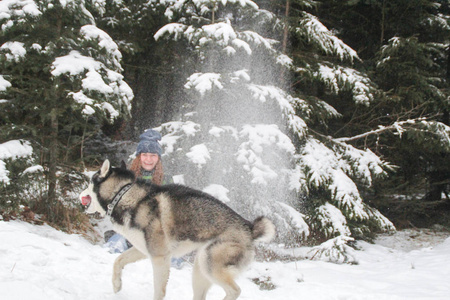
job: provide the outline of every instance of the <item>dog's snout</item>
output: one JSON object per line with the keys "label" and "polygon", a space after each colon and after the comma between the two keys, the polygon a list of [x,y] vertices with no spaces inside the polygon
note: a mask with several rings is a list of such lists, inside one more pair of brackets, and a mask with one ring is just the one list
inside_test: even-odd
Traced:
{"label": "dog's snout", "polygon": [[81,202],[83,206],[88,206],[91,202],[91,197],[88,195],[86,196],[81,197]]}

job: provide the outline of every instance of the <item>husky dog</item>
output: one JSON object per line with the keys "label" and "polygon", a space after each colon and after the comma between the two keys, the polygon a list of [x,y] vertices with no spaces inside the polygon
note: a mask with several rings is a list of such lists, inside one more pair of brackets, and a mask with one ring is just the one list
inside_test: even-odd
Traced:
{"label": "husky dog", "polygon": [[225,300],[236,300],[240,294],[240,288],[233,279],[250,264],[254,257],[254,243],[258,241],[269,242],[275,234],[275,228],[272,222],[264,217],[259,217],[252,223],[243,218],[230,208],[210,195],[181,185],[167,185],[159,186],[140,180],[135,180],[134,172],[127,170],[124,164],[119,168],[111,167],[107,159],[99,171],[93,175],[88,188],[80,194],[80,199],[88,214],[100,214],[101,218],[109,215],[115,231],[121,234],[132,243],[133,247],[124,252],[115,260],[112,279],[114,291],[119,292],[122,286],[121,273],[125,265],[149,257],[153,264],[154,300],[160,300],[164,298],[169,275],[171,256],[179,257],[196,250],[197,252],[193,269],[193,280],[194,300],[206,299],[206,293],[213,283],[220,285],[226,292]]}

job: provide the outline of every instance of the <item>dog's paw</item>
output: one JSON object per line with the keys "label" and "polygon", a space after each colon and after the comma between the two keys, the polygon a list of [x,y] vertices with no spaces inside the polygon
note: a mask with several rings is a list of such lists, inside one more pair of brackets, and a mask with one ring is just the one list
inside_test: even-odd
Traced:
{"label": "dog's paw", "polygon": [[113,289],[115,293],[118,293],[122,288],[122,283],[121,278],[113,278]]}

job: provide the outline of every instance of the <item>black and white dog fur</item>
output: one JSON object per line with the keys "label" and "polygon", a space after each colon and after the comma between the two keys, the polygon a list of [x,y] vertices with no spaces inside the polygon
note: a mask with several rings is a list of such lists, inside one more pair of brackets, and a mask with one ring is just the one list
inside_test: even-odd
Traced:
{"label": "black and white dog fur", "polygon": [[258,241],[269,242],[275,234],[275,228],[272,222],[264,217],[259,217],[252,223],[243,218],[230,208],[210,195],[181,185],[169,185],[157,186],[135,178],[134,173],[123,166],[119,168],[111,167],[107,159],[99,171],[93,175],[89,187],[80,194],[80,199],[87,207],[86,212],[90,214],[98,213],[102,218],[109,214],[114,230],[122,235],[132,243],[133,247],[121,254],[114,263],[112,280],[114,291],[118,293],[122,289],[121,273],[125,265],[150,257],[153,266],[154,300],[164,299],[169,274],[171,257],[179,257],[196,250],[197,252],[193,269],[193,280],[194,300],[206,300],[206,293],[212,284],[217,284],[225,290],[226,295],[224,300],[232,300],[237,299],[241,291],[235,280],[236,276],[244,270],[254,259],[254,244]]}

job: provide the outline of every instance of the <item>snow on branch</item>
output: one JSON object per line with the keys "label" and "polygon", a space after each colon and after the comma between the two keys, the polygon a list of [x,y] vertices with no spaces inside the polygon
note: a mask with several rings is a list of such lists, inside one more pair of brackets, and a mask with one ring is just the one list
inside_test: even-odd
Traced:
{"label": "snow on branch", "polygon": [[312,248],[309,253],[314,255],[309,259],[322,260],[327,261],[335,263],[345,263],[354,264],[358,262],[355,257],[355,253],[354,249],[347,245],[347,243],[354,240],[353,238],[345,235],[340,235],[323,243],[320,245]]}
{"label": "snow on branch", "polygon": [[353,95],[353,99],[355,103],[368,106],[373,99],[373,94],[372,92],[375,88],[370,79],[354,69],[341,67],[331,67],[324,65],[320,65],[319,70],[314,75],[328,87],[332,93],[338,94],[341,91],[351,91]]}
{"label": "snow on branch", "polygon": [[172,19],[176,12],[183,13],[187,10],[194,12],[200,16],[206,16],[212,12],[210,11],[216,11],[219,3],[225,6],[234,4],[242,7],[243,8],[247,7],[254,10],[258,10],[259,8],[257,4],[253,1],[249,0],[219,0],[215,1],[207,0],[192,0],[194,1],[186,0],[179,0],[175,1],[171,0],[161,0],[160,2],[166,5],[167,7],[165,12],[165,16]]}
{"label": "snow on branch", "polygon": [[155,40],[158,40],[164,37],[171,38],[176,41],[184,38],[192,44],[201,46],[208,44],[213,41],[224,48],[234,46],[245,48],[249,48],[248,44],[242,40],[238,39],[237,35],[229,21],[223,22],[205,25],[199,28],[178,23],[171,23],[164,26],[156,32],[154,36]]}
{"label": "snow on branch", "polygon": [[258,100],[264,103],[269,100],[274,100],[279,105],[280,109],[283,114],[287,119],[288,125],[291,130],[302,139],[306,135],[307,127],[306,122],[298,116],[297,116],[295,112],[295,108],[300,110],[307,115],[311,113],[311,109],[306,101],[302,99],[288,95],[284,91],[277,87],[272,86],[268,86],[253,84],[246,85],[252,94],[253,98]]}
{"label": "snow on branch", "polygon": [[38,17],[43,14],[39,9],[35,1],[31,0],[2,0],[0,3],[0,19],[3,24],[1,28],[2,31],[6,31],[10,28],[14,26],[18,19],[24,19],[28,17],[32,17],[34,18]]}
{"label": "snow on branch", "polygon": [[309,227],[305,221],[305,215],[302,214],[289,205],[286,204],[278,201],[278,205],[285,211],[289,219],[289,220],[302,236],[306,237],[310,235]]}
{"label": "snow on branch", "polygon": [[239,33],[238,34],[239,38],[246,40],[246,41],[254,43],[256,45],[263,45],[266,49],[273,50],[274,50],[272,46],[273,45],[277,43],[278,43],[278,41],[271,39],[265,38],[258,34],[258,33],[251,31],[244,31]]}
{"label": "snow on branch", "polygon": [[174,152],[176,143],[182,136],[186,136],[190,138],[194,137],[196,133],[200,131],[200,125],[191,121],[174,121],[168,122],[163,124],[159,127],[154,130],[167,133],[162,136],[161,144],[164,149],[165,156]]}
{"label": "snow on branch", "polygon": [[[76,92],[70,92],[69,94],[75,101],[83,106],[82,112],[87,116],[92,115],[95,111],[95,107],[107,113],[112,121],[120,115],[118,108],[123,107],[128,113],[131,109],[131,101],[133,98],[133,93],[131,89],[123,79],[123,75],[107,68],[106,65],[92,57],[84,56],[79,51],[73,50],[68,54],[56,58],[51,67],[51,74],[55,77],[68,77],[74,80],[82,75],[81,83],[82,89]],[[110,100],[110,102],[117,101],[116,106],[114,106],[110,103],[88,96],[91,94],[102,94],[104,98]],[[106,73],[106,77],[102,76]]]}
{"label": "snow on branch", "polygon": [[424,118],[419,118],[417,119],[412,119],[404,121],[398,121],[388,126],[379,126],[379,128],[351,137],[335,138],[334,141],[339,142],[348,142],[353,141],[373,135],[378,135],[387,131],[396,133],[401,137],[404,132],[411,131],[423,131],[435,137],[441,145],[441,146],[446,148],[450,148],[450,127],[444,123],[433,121],[429,121]]}
{"label": "snow on branch", "polygon": [[219,89],[223,89],[223,85],[220,81],[221,77],[221,74],[215,73],[194,73],[188,78],[188,82],[184,85],[186,89],[190,89],[192,88],[196,90],[203,96],[204,96],[207,91],[210,91],[215,87]]}
{"label": "snow on branch", "polygon": [[10,180],[8,176],[9,175],[9,171],[6,169],[6,165],[3,160],[0,160],[0,182],[2,182],[8,185]]}
{"label": "snow on branch", "polygon": [[317,47],[325,53],[329,55],[335,55],[342,60],[349,59],[352,63],[354,59],[355,60],[360,60],[357,54],[357,52],[347,45],[341,40],[338,38],[319,21],[318,18],[308,13],[304,13],[303,17],[300,21],[299,27],[296,28],[297,33],[298,33],[302,36],[309,42]]}
{"label": "snow on branch", "polygon": [[[331,149],[326,146],[317,140],[311,138],[305,145],[302,154],[301,163],[305,165],[308,170],[307,174],[310,182],[314,187],[318,187],[332,180],[332,175],[335,170],[340,170],[356,179],[367,186],[371,186],[374,177],[378,177],[386,175],[386,169],[393,168],[389,164],[381,159],[369,149],[361,150],[336,139],[325,137],[335,143]],[[325,169],[323,165],[327,166]]]}
{"label": "snow on branch", "polygon": [[[449,18],[445,15],[440,14],[438,15],[431,15],[429,16],[424,20],[422,22],[429,27],[442,28],[442,30],[449,31],[450,29],[447,18]],[[434,4],[438,5],[440,4],[436,3]]]}
{"label": "snow on branch", "polygon": [[226,20],[225,22],[221,22],[205,25],[199,28],[178,23],[174,23],[168,24],[159,29],[154,36],[155,40],[159,40],[163,38],[171,38],[176,41],[182,38],[186,39],[188,42],[195,46],[203,46],[210,45],[212,42],[220,47],[229,55],[235,54],[237,49],[241,49],[249,55],[253,53],[251,45],[258,46],[262,46],[274,53],[276,53],[272,46],[276,41],[271,39],[265,38],[255,32],[251,31],[236,32],[231,24],[230,20]]}
{"label": "snow on branch", "polygon": [[238,132],[236,128],[232,126],[224,126],[216,127],[218,126],[213,126],[209,131],[208,133],[213,136],[219,138],[220,138],[222,134],[227,133],[236,141],[238,141],[239,137],[238,136]]}
{"label": "snow on branch", "polygon": [[301,118],[294,114],[289,114],[288,117],[288,124],[290,129],[296,134],[299,139],[303,139],[306,136],[307,132],[307,125],[305,121]]}
{"label": "snow on branch", "polygon": [[288,183],[288,187],[290,191],[297,191],[295,192],[300,193],[302,192],[306,194],[309,192],[308,187],[308,186],[305,174],[303,171],[301,166],[297,164],[293,169],[287,170],[285,172],[287,176]]}
{"label": "snow on branch", "polygon": [[15,159],[21,157],[26,157],[32,155],[33,151],[33,149],[28,141],[20,140],[10,140],[10,141],[0,144],[0,159]]}
{"label": "snow on branch", "polygon": [[190,148],[190,150],[186,155],[190,161],[194,164],[200,169],[205,165],[207,164],[207,162],[211,160],[210,152],[206,145],[203,143],[194,146]]}
{"label": "snow on branch", "polygon": [[[238,4],[242,7],[244,7],[248,6],[254,9],[258,9],[259,8],[257,4],[253,1],[249,0],[218,0],[225,6],[227,3]],[[205,0],[209,2],[211,1],[209,0]]]}
{"label": "snow on branch", "polygon": [[24,58],[27,53],[27,52],[24,46],[24,43],[15,41],[11,42],[7,42],[2,45],[1,44],[0,50],[5,53],[5,57],[7,61],[19,62],[20,60]]}
{"label": "snow on branch", "polygon": [[99,46],[105,49],[107,54],[112,58],[104,62],[110,61],[113,63],[113,67],[120,71],[122,70],[120,62],[121,58],[122,60],[122,55],[119,50],[118,46],[108,34],[94,25],[84,25],[80,30],[80,34],[87,40],[97,40]]}
{"label": "snow on branch", "polygon": [[239,70],[231,73],[230,76],[230,82],[232,83],[236,83],[240,81],[251,81],[251,78],[248,73],[249,73],[247,69],[242,69],[244,70]]}
{"label": "snow on branch", "polygon": [[299,157],[299,164],[305,167],[305,176],[310,189],[324,189],[328,191],[332,200],[345,215],[347,219],[351,220],[360,221],[368,220],[370,216],[363,202],[357,186],[355,180],[370,186],[374,176],[378,176],[382,175],[387,164],[369,150],[360,150],[348,145],[340,145],[333,150],[317,140],[310,138],[304,146]]}
{"label": "snow on branch", "polygon": [[206,38],[216,40],[220,45],[225,46],[229,45],[232,42],[236,39],[237,39],[237,35],[232,26],[231,25],[230,21],[225,22],[227,23],[223,22],[206,25],[203,26],[202,29],[205,34]]}
{"label": "snow on branch", "polygon": [[387,218],[378,211],[378,210],[367,205],[365,205],[366,211],[368,213],[370,220],[371,220],[376,223],[379,229],[386,232],[394,232],[396,229],[393,223]]}
{"label": "snow on branch", "polygon": [[313,213],[310,218],[311,219],[312,229],[321,231],[328,238],[338,235],[342,235],[349,236],[351,235],[350,229],[348,227],[347,222],[345,217],[340,210],[328,202],[315,209],[314,215]]}
{"label": "snow on branch", "polygon": [[[267,125],[263,124],[257,125],[244,125],[239,135],[242,139],[247,140],[240,145],[236,155],[237,161],[242,164],[245,171],[251,174],[253,178],[251,182],[256,184],[267,185],[268,181],[278,177],[278,175],[271,165],[266,164],[262,154],[269,155],[268,151],[263,151],[266,149],[277,149],[284,152],[293,154],[295,152],[295,148],[290,139],[283,133],[279,129],[277,125],[273,124]],[[268,159],[268,161],[273,161],[273,159]]]}
{"label": "snow on branch", "polygon": [[366,212],[363,202],[357,187],[354,181],[346,174],[341,170],[332,170],[331,182],[327,189],[331,192],[331,199],[335,201],[337,205],[346,215],[348,219],[353,220],[357,220],[359,221],[366,220],[370,217]]}
{"label": "snow on branch", "polygon": [[215,197],[224,203],[228,203],[231,201],[228,196],[229,191],[230,193],[229,189],[228,189],[222,185],[218,184],[210,184],[202,190],[202,191],[211,195]]}
{"label": "snow on branch", "polygon": [[28,141],[20,140],[10,140],[10,141],[0,144],[0,183],[9,184],[11,178],[8,178],[9,172],[6,168],[6,164],[5,164],[4,160],[10,159],[14,160],[18,158],[30,157],[33,153],[33,149],[31,145]]}
{"label": "snow on branch", "polygon": [[279,54],[276,58],[276,63],[288,68],[293,68],[294,66],[293,59],[288,56],[284,54]]}
{"label": "snow on branch", "polygon": [[354,141],[359,139],[368,137],[368,136],[376,134],[377,135],[384,132],[389,131],[395,131],[401,136],[404,131],[403,125],[412,123],[409,119],[408,121],[396,122],[391,125],[387,126],[384,126],[380,125],[378,129],[373,130],[351,137],[347,137],[337,138],[333,139],[338,142],[347,142]]}
{"label": "snow on branch", "polygon": [[5,79],[3,75],[0,75],[0,92],[5,92],[8,88],[12,86],[10,82]]}
{"label": "snow on branch", "polygon": [[338,143],[334,145],[333,149],[342,156],[345,160],[349,162],[348,167],[346,170],[347,173],[359,179],[361,183],[365,184],[368,187],[372,185],[372,177],[382,177],[386,175],[386,169],[392,169],[392,166],[383,160],[369,149],[360,150],[356,148],[351,145],[343,143]]}
{"label": "snow on branch", "polygon": [[52,69],[51,74],[56,77],[56,76],[60,76],[64,74],[68,74],[72,76],[78,75],[85,72],[87,70],[97,70],[101,68],[101,62],[95,60],[94,58],[82,55],[79,51],[73,50],[68,54],[64,56],[58,57],[55,60],[52,65]]}
{"label": "snow on branch", "polygon": [[306,177],[308,181],[308,185],[313,187],[318,188],[327,184],[331,179],[331,175],[333,171],[339,169],[339,161],[334,152],[323,144],[313,138],[309,138],[304,146],[300,155],[299,164],[305,167],[305,171]]}
{"label": "snow on branch", "polygon": [[187,25],[176,23],[171,23],[164,26],[157,31],[154,36],[155,40],[157,41],[163,37],[164,36],[173,36],[173,39],[176,41],[183,37],[185,31],[188,27]]}

